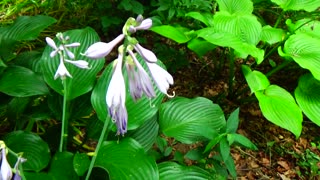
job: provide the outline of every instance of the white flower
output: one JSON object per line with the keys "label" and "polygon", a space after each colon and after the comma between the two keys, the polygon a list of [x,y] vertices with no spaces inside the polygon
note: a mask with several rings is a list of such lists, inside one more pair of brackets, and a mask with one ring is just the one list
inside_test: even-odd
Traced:
{"label": "white flower", "polygon": [[80,68],[85,69],[90,69],[89,64],[87,61],[82,60],[78,60],[74,61],[65,59],[65,63],[66,62],[70,63]]}
{"label": "white flower", "polygon": [[148,62],[153,63],[157,62],[157,58],[153,52],[149,50],[142,47],[141,45],[137,43],[138,44],[134,45],[134,48],[143,58],[144,59]]}
{"label": "white flower", "polygon": [[173,78],[168,72],[155,63],[151,63],[147,62],[146,63],[156,84],[160,91],[170,97],[167,92],[167,90],[170,88],[168,87],[174,83]]}
{"label": "white flower", "polygon": [[143,20],[140,25],[139,25],[136,27],[134,28],[137,30],[147,30],[151,28],[152,24],[152,20],[150,18],[146,18],[148,19]]}
{"label": "white flower", "polygon": [[91,58],[95,59],[102,58],[108,55],[117,44],[122,40],[123,40],[125,35],[123,34],[121,34],[113,40],[108,43],[100,42],[95,43],[90,46],[83,55],[88,57]]}
{"label": "white flower", "polygon": [[12,170],[7,160],[6,155],[6,150],[7,149],[3,148],[1,150],[2,155],[1,156],[1,167],[0,171],[1,177],[0,175],[1,179],[2,180],[11,180],[12,176]]}
{"label": "white flower", "polygon": [[116,62],[117,63],[114,69],[114,71],[110,82],[107,91],[106,97],[106,101],[108,108],[109,115],[110,115],[112,119],[116,122],[117,128],[117,134],[120,135],[118,134],[124,135],[127,131],[127,121],[128,117],[126,108],[125,104],[126,96],[125,83],[124,78],[122,72],[122,68],[123,54],[119,52],[118,58]]}
{"label": "white flower", "polygon": [[150,98],[152,98],[156,96],[152,83],[152,82],[148,74],[145,70],[141,65],[134,54],[131,50],[128,50],[129,55],[131,56],[135,65],[136,69],[127,63],[126,65],[129,79],[129,86],[131,95],[134,101],[135,99],[135,101],[140,98],[141,98],[143,93],[145,93],[146,96]]}
{"label": "white flower", "polygon": [[80,46],[80,43],[74,43],[63,45],[62,43],[58,48],[55,42],[50,37],[46,37],[46,41],[48,45],[54,49],[55,50],[50,53],[50,57],[54,57],[57,53],[61,51],[65,51],[70,58],[73,59],[75,58],[75,55],[67,48],[70,47],[76,47]]}
{"label": "white flower", "polygon": [[63,61],[63,57],[61,55],[60,57],[60,63],[54,77],[54,79],[58,79],[56,78],[61,77],[61,79],[63,79],[67,76],[72,77],[71,75],[66,68]]}
{"label": "white flower", "polygon": [[20,172],[19,169],[19,165],[22,163],[26,162],[26,159],[22,158],[23,157],[18,157],[18,158],[16,162],[14,167],[15,171],[15,173],[13,179],[14,180],[21,180]]}

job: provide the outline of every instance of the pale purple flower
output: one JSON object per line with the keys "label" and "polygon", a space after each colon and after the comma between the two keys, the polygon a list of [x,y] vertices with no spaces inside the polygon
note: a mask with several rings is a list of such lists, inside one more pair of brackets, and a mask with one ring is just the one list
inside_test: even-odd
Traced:
{"label": "pale purple flower", "polygon": [[69,73],[65,66],[63,61],[63,57],[61,55],[60,57],[60,63],[54,77],[54,79],[58,79],[56,78],[61,77],[61,79],[63,79],[67,76],[71,77],[72,78],[71,74]]}
{"label": "pale purple flower", "polygon": [[155,54],[151,51],[142,47],[141,45],[137,43],[137,44],[134,45],[134,49],[141,55],[143,59],[150,63],[154,63],[157,62],[157,58]]}
{"label": "pale purple flower", "polygon": [[167,90],[168,90],[170,85],[172,85],[174,81],[173,82],[173,77],[165,70],[161,67],[155,63],[152,63],[146,62],[147,65],[155,83],[160,91],[170,97],[172,96],[168,95]]}
{"label": "pale purple flower", "polygon": [[111,116],[112,120],[116,122],[117,128],[117,134],[120,135],[124,135],[127,131],[127,121],[128,117],[126,108],[125,103],[126,98],[125,83],[124,78],[122,73],[122,69],[123,53],[119,53],[111,80],[108,87],[106,97],[106,101],[108,108],[109,115]]}
{"label": "pale purple flower", "polygon": [[118,36],[113,40],[108,43],[100,42],[95,43],[90,46],[83,55],[88,57],[91,58],[95,59],[102,58],[108,55],[117,44],[124,39],[125,35],[123,34],[121,34]]}
{"label": "pale purple flower", "polygon": [[129,55],[132,57],[134,64],[135,65],[131,65],[127,63],[126,64],[129,79],[129,83],[130,93],[133,99],[133,100],[137,101],[136,100],[141,98],[143,93],[148,97],[151,98],[155,97],[156,95],[154,91],[153,85],[151,80],[148,74],[136,58],[135,54],[130,50],[128,50]]}
{"label": "pale purple flower", "polygon": [[3,180],[10,180],[12,177],[12,170],[7,160],[6,155],[6,150],[7,149],[3,148],[1,150],[1,161],[0,176],[1,174],[0,179]]}
{"label": "pale purple flower", "polygon": [[147,30],[151,28],[152,24],[152,20],[149,18],[148,18],[144,20],[139,25],[134,28],[137,30]]}
{"label": "pale purple flower", "polygon": [[23,157],[18,157],[17,161],[16,162],[14,167],[15,173],[13,177],[13,180],[21,180],[20,172],[19,169],[19,165],[22,163],[26,162],[26,159],[22,158]]}
{"label": "pale purple flower", "polygon": [[75,58],[75,55],[67,48],[71,47],[71,48],[80,46],[80,43],[75,42],[77,43],[65,44],[67,45],[61,44],[58,48],[55,42],[50,37],[46,37],[46,41],[48,45],[54,49],[50,54],[50,57],[54,57],[58,52],[65,51],[70,58],[73,59]]}

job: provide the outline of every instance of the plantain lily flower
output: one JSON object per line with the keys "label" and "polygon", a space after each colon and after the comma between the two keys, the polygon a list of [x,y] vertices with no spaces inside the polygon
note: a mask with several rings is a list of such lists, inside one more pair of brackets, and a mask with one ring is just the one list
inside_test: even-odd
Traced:
{"label": "plantain lily flower", "polygon": [[157,58],[153,52],[149,50],[144,48],[138,43],[134,45],[134,49],[143,57],[143,59],[150,63],[154,63],[157,62]]}
{"label": "plantain lily flower", "polygon": [[152,82],[148,74],[139,62],[136,57],[134,53],[130,50],[128,50],[128,52],[131,57],[133,61],[134,65],[129,65],[129,63],[126,64],[129,79],[129,83],[130,93],[134,101],[141,98],[143,93],[147,96],[147,97],[152,98],[156,96],[153,86]]}
{"label": "plantain lily flower", "polygon": [[65,51],[70,58],[73,59],[75,58],[75,55],[67,48],[72,47],[76,47],[80,46],[80,43],[75,42],[77,43],[65,44],[67,45],[61,44],[58,48],[55,42],[50,37],[46,37],[46,41],[48,45],[54,49],[50,54],[50,57],[54,57],[56,54],[62,51]]}
{"label": "plantain lily flower", "polygon": [[95,43],[90,46],[86,51],[86,52],[81,55],[83,55],[87,57],[95,59],[102,58],[108,55],[117,44],[124,39],[125,35],[123,34],[121,34],[118,36],[113,40],[108,43],[100,42]]}
{"label": "plantain lily flower", "polygon": [[23,157],[18,157],[17,161],[16,162],[14,167],[15,173],[13,177],[13,180],[21,180],[22,178],[21,179],[19,168],[20,164],[26,162],[26,159],[22,158]]}
{"label": "plantain lily flower", "polygon": [[63,79],[67,76],[72,78],[71,74],[70,74],[66,68],[64,62],[63,63],[63,58],[64,57],[60,56],[60,63],[54,77],[55,81],[59,76],[62,80]]}
{"label": "plantain lily flower", "polygon": [[140,25],[136,26],[135,29],[136,30],[147,30],[151,28],[152,24],[152,20],[150,18],[146,18],[148,19],[143,20]]}
{"label": "plantain lily flower", "polygon": [[12,175],[12,170],[7,160],[6,155],[6,150],[4,146],[1,150],[1,163],[0,176],[1,174],[0,179],[3,180],[9,180],[11,179],[13,174]]}
{"label": "plantain lily flower", "polygon": [[173,78],[168,72],[161,67],[155,63],[151,63],[147,62],[146,63],[151,74],[155,83],[161,92],[165,94],[170,97],[173,97],[170,95],[168,95],[167,90],[170,88],[168,87],[174,83]]}
{"label": "plantain lily flower", "polygon": [[65,62],[67,62],[76,66],[83,69],[90,69],[89,64],[87,61],[82,60],[78,60],[74,61],[65,59]]}
{"label": "plantain lily flower", "polygon": [[119,53],[116,63],[112,77],[107,90],[106,99],[109,114],[114,122],[116,122],[117,128],[117,134],[120,135],[124,135],[127,131],[127,121],[128,117],[126,108],[125,103],[126,98],[125,83],[124,78],[122,73],[122,69],[123,53]]}

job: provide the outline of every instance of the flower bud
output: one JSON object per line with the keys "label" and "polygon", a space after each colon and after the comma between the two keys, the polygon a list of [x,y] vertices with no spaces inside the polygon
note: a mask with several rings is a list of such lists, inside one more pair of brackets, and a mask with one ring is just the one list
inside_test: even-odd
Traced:
{"label": "flower bud", "polygon": [[137,43],[134,47],[134,48],[143,58],[145,60],[151,63],[153,63],[157,62],[157,58],[153,52],[149,50],[144,48],[140,45]]}
{"label": "flower bud", "polygon": [[136,28],[136,30],[147,30],[151,28],[152,24],[152,20],[150,18],[146,18],[148,19],[143,20],[140,25],[139,24]]}
{"label": "flower bud", "polygon": [[80,68],[85,69],[90,69],[89,64],[88,62],[83,60],[79,60],[73,61],[65,59],[65,61],[74,65]]}

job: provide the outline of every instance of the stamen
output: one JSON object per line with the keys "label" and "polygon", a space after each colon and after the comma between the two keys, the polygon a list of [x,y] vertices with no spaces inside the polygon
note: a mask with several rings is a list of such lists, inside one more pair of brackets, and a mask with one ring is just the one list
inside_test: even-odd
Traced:
{"label": "stamen", "polygon": [[168,98],[172,98],[175,97],[175,91],[173,91],[173,95],[166,94]]}

